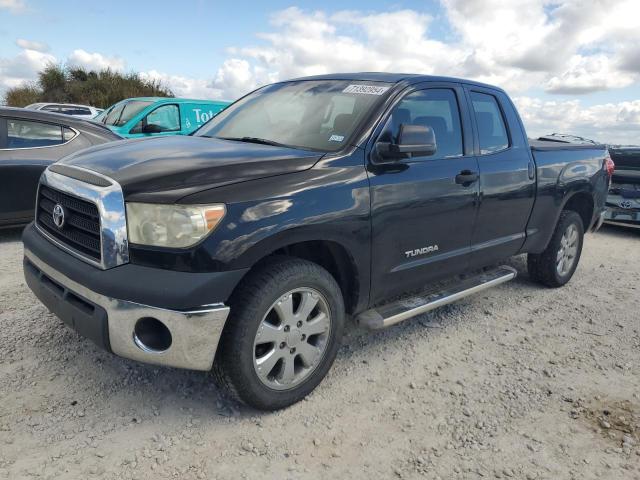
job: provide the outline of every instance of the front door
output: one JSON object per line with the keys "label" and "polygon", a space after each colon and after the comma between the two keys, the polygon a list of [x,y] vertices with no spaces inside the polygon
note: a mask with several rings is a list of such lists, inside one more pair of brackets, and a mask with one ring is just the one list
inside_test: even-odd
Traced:
{"label": "front door", "polygon": [[471,237],[475,220],[478,195],[478,180],[473,178],[478,172],[477,160],[473,153],[471,138],[463,138],[463,132],[470,137],[470,120],[466,114],[461,115],[459,106],[464,100],[463,90],[458,84],[440,84],[406,92],[390,111],[372,137],[378,141],[396,141],[400,124],[417,124],[430,126],[435,133],[437,150],[434,155],[400,160],[389,163],[376,159],[375,142],[370,145],[368,170],[370,182],[372,227],[372,302],[375,303],[399,293],[424,287],[429,283],[464,271],[469,263]]}

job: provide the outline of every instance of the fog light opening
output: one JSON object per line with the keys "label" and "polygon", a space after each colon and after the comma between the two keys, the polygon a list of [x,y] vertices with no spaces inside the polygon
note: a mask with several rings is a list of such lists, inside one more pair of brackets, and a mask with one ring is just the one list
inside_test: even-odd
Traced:
{"label": "fog light opening", "polygon": [[136,345],[142,350],[148,353],[162,353],[168,350],[172,343],[172,338],[171,333],[167,327],[160,321],[151,317],[145,317],[138,320],[134,328],[133,338]]}

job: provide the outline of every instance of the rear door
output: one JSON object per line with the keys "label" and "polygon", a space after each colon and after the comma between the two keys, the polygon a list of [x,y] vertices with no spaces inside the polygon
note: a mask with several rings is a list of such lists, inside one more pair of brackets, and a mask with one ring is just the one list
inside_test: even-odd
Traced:
{"label": "rear door", "polygon": [[508,97],[501,91],[473,86],[465,87],[474,126],[475,147],[480,175],[480,199],[477,216],[471,242],[473,253],[470,266],[474,268],[488,265],[502,260],[517,253],[523,244],[526,237],[526,228],[533,205],[536,192],[535,167],[529,146],[516,111]]}
{"label": "rear door", "polygon": [[[430,83],[422,88],[412,87],[404,92],[377,128],[368,147],[372,227],[372,301],[377,302],[399,293],[425,286],[428,282],[462,272],[468,267],[471,237],[475,218],[478,187],[478,181],[460,182],[460,173],[476,174],[478,169],[472,146],[470,120],[465,110],[461,116],[459,105],[464,104],[464,92],[458,84],[442,84]],[[437,144],[437,154],[385,163],[378,161],[375,154],[375,141],[394,141],[402,123],[429,125],[434,130]]]}

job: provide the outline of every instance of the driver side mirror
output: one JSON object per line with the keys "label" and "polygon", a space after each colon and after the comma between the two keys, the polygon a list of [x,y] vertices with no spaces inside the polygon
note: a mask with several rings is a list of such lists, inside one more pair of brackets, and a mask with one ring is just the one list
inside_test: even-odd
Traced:
{"label": "driver side mirror", "polygon": [[376,145],[377,154],[383,159],[393,161],[405,158],[411,158],[414,156],[429,156],[435,154],[437,150],[435,134],[432,128],[428,126],[411,124],[401,124],[399,128],[399,133],[397,143],[383,142],[378,142]]}

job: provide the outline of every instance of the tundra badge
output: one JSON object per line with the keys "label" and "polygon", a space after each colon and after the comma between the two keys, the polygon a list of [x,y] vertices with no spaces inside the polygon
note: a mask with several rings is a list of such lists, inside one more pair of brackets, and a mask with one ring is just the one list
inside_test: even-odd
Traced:
{"label": "tundra badge", "polygon": [[431,245],[433,246],[429,246],[421,248],[408,251],[405,252],[406,258],[409,258],[435,252],[439,250],[438,245]]}

